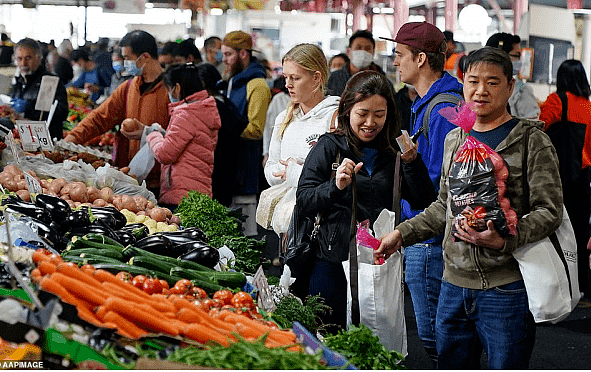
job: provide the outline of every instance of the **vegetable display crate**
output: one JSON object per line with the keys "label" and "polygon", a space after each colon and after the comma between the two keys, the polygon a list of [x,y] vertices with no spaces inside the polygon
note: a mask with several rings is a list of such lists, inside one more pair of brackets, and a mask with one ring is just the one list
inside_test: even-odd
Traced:
{"label": "vegetable display crate", "polygon": [[327,348],[301,324],[297,321],[293,323],[293,331],[305,347],[310,349],[315,354],[320,348],[323,352],[323,356],[328,366],[331,367],[341,368],[345,366],[349,370],[358,370],[355,366],[351,364],[340,354]]}

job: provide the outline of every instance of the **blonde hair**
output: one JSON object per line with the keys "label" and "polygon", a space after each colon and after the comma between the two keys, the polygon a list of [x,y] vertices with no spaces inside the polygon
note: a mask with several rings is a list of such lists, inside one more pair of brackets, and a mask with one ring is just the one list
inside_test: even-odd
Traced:
{"label": "blonde hair", "polygon": [[[316,72],[320,72],[320,82],[319,89],[324,96],[329,73],[328,62],[321,48],[317,45],[304,43],[295,46],[285,54],[282,60],[282,65],[287,61],[293,62],[312,74]],[[282,137],[286,129],[293,120],[294,111],[298,108],[298,105],[291,103],[287,109],[286,116],[282,124],[279,134]]]}

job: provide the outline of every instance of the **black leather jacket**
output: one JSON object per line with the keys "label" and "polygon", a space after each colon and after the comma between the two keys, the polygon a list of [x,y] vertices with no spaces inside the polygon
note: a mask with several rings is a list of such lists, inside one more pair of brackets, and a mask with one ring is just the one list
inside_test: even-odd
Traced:
{"label": "black leather jacket", "polygon": [[[16,82],[12,85],[10,97],[23,99],[27,101],[27,106],[23,116],[29,120],[40,120],[40,111],[35,110],[35,106],[43,75],[53,75],[45,69],[44,65],[41,65],[32,75],[27,76],[26,81],[23,76],[19,75],[15,77]],[[63,123],[67,118],[69,109],[68,106],[66,90],[63,84],[59,81],[54,99],[58,99],[58,104],[51,122],[49,126],[50,135],[58,140],[63,138]],[[44,112],[41,120],[47,120],[49,112]]]}
{"label": "black leather jacket", "polygon": [[[320,248],[316,253],[317,258],[337,263],[347,260],[350,232],[352,197],[351,185],[341,191],[337,188],[334,179],[331,179],[331,165],[335,162],[338,150],[340,150],[340,163],[345,157],[357,162],[362,161],[350,149],[344,135],[329,133],[320,137],[317,143],[307,156],[299,181],[296,197],[297,207],[301,213],[300,218],[314,218],[318,212],[322,213],[321,225],[318,237]],[[358,222],[369,219],[371,227],[384,207],[392,210],[395,155],[378,153],[371,177],[363,166],[357,174],[356,180],[358,194],[357,217]],[[430,205],[436,198],[436,193],[425,166],[419,155],[414,161],[408,164],[402,162],[402,197],[410,202],[413,208],[422,209]]]}

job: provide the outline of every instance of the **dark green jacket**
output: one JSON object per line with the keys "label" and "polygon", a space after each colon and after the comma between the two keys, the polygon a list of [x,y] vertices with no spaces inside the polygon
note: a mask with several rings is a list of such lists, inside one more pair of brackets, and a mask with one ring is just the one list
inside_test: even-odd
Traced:
{"label": "dark green jacket", "polygon": [[[425,211],[401,224],[397,228],[402,235],[405,247],[425,240],[445,231],[443,245],[445,266],[443,279],[456,286],[475,289],[486,289],[510,283],[522,279],[517,262],[511,254],[525,244],[538,241],[548,236],[558,228],[562,219],[563,197],[556,152],[548,136],[541,130],[543,122],[522,119],[498,146],[495,150],[501,155],[507,164],[509,171],[505,195],[519,217],[517,236],[507,236],[504,248],[498,250],[481,247],[458,240],[454,242],[451,233],[453,219],[449,202],[448,174],[456,151],[464,141],[466,134],[459,128],[454,129],[446,136],[439,196]],[[527,173],[530,191],[528,207],[523,194],[523,184],[522,155],[524,150],[528,152]],[[527,149],[524,149],[523,135],[528,128],[530,132]]]}

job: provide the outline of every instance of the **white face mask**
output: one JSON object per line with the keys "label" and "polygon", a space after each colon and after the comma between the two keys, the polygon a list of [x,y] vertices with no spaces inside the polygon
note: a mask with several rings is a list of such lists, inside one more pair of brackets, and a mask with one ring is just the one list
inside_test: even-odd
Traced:
{"label": "white face mask", "polygon": [[360,69],[363,69],[369,67],[373,60],[373,55],[363,50],[354,50],[352,51],[351,52],[351,64]]}
{"label": "white face mask", "polygon": [[331,73],[339,70],[339,68],[331,68],[330,71]]}
{"label": "white face mask", "polygon": [[80,65],[76,64],[72,66],[74,76],[77,76],[83,72],[83,68]]}

